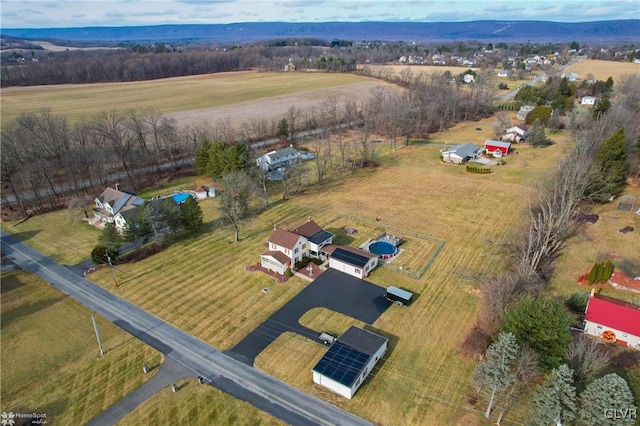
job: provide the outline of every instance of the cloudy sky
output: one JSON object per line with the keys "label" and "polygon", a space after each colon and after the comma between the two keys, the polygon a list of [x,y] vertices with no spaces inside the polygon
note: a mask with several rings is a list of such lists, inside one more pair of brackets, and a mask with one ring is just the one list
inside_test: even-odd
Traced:
{"label": "cloudy sky", "polygon": [[66,0],[0,0],[1,25],[5,28],[31,28],[152,25],[167,24],[208,24],[280,21],[297,22],[346,21],[420,21],[424,22],[482,20],[546,20],[570,22],[622,19],[640,19],[640,0],[590,0],[574,1],[498,0],[436,1],[406,0],[219,0],[93,0],[88,1]]}

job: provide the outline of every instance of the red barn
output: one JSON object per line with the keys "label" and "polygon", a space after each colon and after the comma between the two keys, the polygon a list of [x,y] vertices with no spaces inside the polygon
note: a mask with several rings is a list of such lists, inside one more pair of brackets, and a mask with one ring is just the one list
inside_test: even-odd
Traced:
{"label": "red barn", "polygon": [[585,325],[584,332],[588,334],[602,338],[609,342],[613,342],[636,349],[640,349],[640,306],[602,295],[591,293],[587,307],[585,317]]}
{"label": "red barn", "polygon": [[509,152],[511,147],[511,143],[506,141],[486,140],[484,144],[484,148],[488,154],[493,154],[494,156],[498,156],[507,155]]}

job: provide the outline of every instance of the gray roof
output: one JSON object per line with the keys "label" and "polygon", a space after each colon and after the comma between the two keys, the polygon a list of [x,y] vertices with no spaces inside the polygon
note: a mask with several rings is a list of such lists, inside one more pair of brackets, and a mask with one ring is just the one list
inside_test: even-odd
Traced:
{"label": "gray roof", "polygon": [[270,152],[267,154],[271,159],[273,161],[277,161],[281,159],[282,158],[289,156],[295,156],[297,155],[297,151],[292,147],[287,147],[280,149]]}
{"label": "gray roof", "polygon": [[455,145],[446,151],[450,153],[454,153],[459,156],[463,158],[468,157],[474,157],[482,152],[482,148],[472,143],[464,143],[466,144]]}
{"label": "gray roof", "polygon": [[504,148],[509,148],[511,145],[511,143],[509,142],[498,141],[489,139],[485,141],[485,147],[487,144],[491,145]]}

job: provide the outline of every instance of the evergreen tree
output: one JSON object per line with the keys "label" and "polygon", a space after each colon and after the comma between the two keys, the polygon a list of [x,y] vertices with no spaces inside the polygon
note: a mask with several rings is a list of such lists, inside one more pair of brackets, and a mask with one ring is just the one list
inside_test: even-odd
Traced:
{"label": "evergreen tree", "polygon": [[525,296],[508,309],[504,316],[500,331],[513,333],[520,344],[527,345],[536,351],[540,356],[541,365],[547,369],[551,369],[559,366],[571,341],[570,326],[573,321],[573,316],[560,301],[535,298],[531,296]]}
{"label": "evergreen tree", "polygon": [[193,232],[199,231],[202,226],[203,222],[203,213],[201,208],[197,201],[192,197],[188,197],[182,205],[181,204],[180,210],[182,222],[185,228]]}
{"label": "evergreen tree", "polygon": [[531,146],[535,147],[548,146],[552,144],[552,141],[548,138],[547,138],[544,125],[543,126],[538,118],[532,124],[528,132],[526,141],[527,140]]}
{"label": "evergreen tree", "polygon": [[597,202],[607,202],[613,196],[619,195],[622,191],[626,182],[626,140],[624,128],[621,128],[618,132],[602,143],[596,152],[594,162],[595,170],[587,196]]}
{"label": "evergreen tree", "polygon": [[245,144],[229,144],[223,141],[216,141],[209,147],[208,154],[207,174],[215,180],[221,179],[223,176],[232,171],[241,170],[245,171],[249,169],[250,159],[250,154]]}
{"label": "evergreen tree", "polygon": [[635,425],[635,419],[630,416],[626,418],[621,418],[623,413],[629,413],[629,410],[636,410],[633,395],[626,381],[615,373],[611,373],[593,381],[589,384],[581,394],[579,398],[579,411],[577,423],[581,425],[596,425],[600,426],[609,425]]}
{"label": "evergreen tree", "polygon": [[491,344],[485,353],[484,359],[476,368],[473,374],[472,381],[479,392],[488,392],[488,405],[485,413],[485,417],[489,417],[496,401],[496,397],[502,392],[509,388],[514,382],[515,378],[511,370],[511,366],[515,359],[519,349],[515,336],[511,333],[501,333],[495,342]]}
{"label": "evergreen tree", "polygon": [[206,139],[202,141],[200,146],[197,150],[195,154],[195,164],[196,174],[203,175],[207,173],[208,166],[209,160],[209,150],[212,144]]}
{"label": "evergreen tree", "polygon": [[122,244],[122,237],[116,228],[114,222],[107,222],[104,227],[103,230],[98,239],[98,244],[110,250],[117,252]]}
{"label": "evergreen tree", "polygon": [[289,132],[289,126],[287,121],[284,117],[278,124],[277,132],[276,133],[276,137],[278,137],[282,139],[282,140],[286,140],[288,136]]}
{"label": "evergreen tree", "polygon": [[150,229],[148,223],[138,214],[135,218],[131,218],[127,220],[123,232],[123,237],[124,241],[130,242],[134,244],[137,251],[138,249],[138,240],[147,236],[150,234]]}
{"label": "evergreen tree", "polygon": [[[162,213],[164,221],[171,231],[172,233],[176,234],[180,230],[183,225],[183,221],[181,208],[170,196],[163,201],[162,209]],[[194,199],[188,196],[185,202]]]}
{"label": "evergreen tree", "polygon": [[596,102],[592,111],[593,118],[601,118],[604,113],[611,108],[611,103],[608,95],[604,94],[601,99]]}
{"label": "evergreen tree", "polygon": [[534,394],[532,404],[530,424],[542,426],[564,424],[575,419],[576,415],[576,391],[573,385],[573,371],[565,364],[563,364],[552,371],[551,375],[543,385],[538,387]]}

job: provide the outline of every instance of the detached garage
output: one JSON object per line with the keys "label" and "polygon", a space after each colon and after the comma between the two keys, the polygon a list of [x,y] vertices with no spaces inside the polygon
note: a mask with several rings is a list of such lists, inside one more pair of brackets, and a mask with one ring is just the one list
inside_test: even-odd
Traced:
{"label": "detached garage", "polygon": [[378,263],[378,256],[367,251],[347,246],[339,246],[334,249],[329,258],[329,267],[341,271],[358,278],[362,278],[368,275],[370,271],[374,269]]}
{"label": "detached garage", "polygon": [[366,330],[352,326],[337,339],[312,370],[314,383],[321,385],[346,398],[351,399],[357,390],[387,350],[388,339]]}

